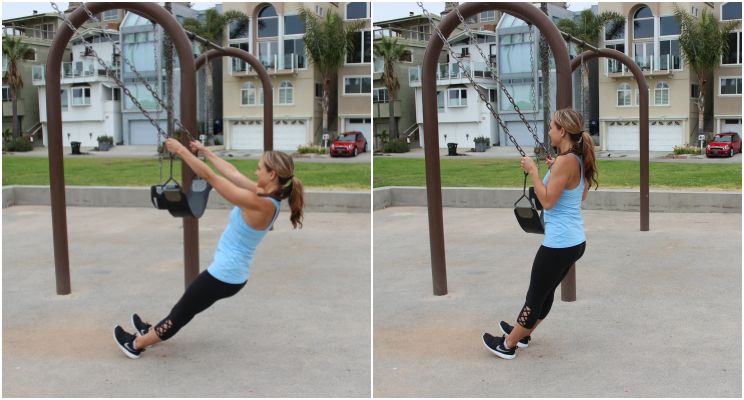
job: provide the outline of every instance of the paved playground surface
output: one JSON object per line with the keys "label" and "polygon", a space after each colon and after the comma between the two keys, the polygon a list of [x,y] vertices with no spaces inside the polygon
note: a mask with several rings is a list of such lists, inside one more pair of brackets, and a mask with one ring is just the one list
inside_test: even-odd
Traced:
{"label": "paved playground surface", "polygon": [[[2,239],[3,319],[3,397],[368,397],[370,393],[370,214],[306,213],[304,229],[292,231],[288,213],[283,214],[257,251],[249,282],[237,296],[221,301],[197,317],[170,340],[150,348],[137,360],[127,359],[112,340],[112,328],[117,322],[131,331],[129,317],[133,311],[153,323],[164,317],[183,292],[182,222],[166,212],[148,208],[67,208],[72,295],[56,296],[54,273],[50,209],[46,206],[17,206],[3,209]],[[229,210],[208,210],[200,220],[200,253],[202,270],[211,262],[212,253],[227,220]]]}
{"label": "paved playground surface", "polygon": [[533,258],[543,236],[521,232],[510,209],[444,208],[444,219],[449,295],[433,296],[426,207],[394,207],[374,212],[374,396],[385,397],[742,397],[742,301],[741,214],[651,213],[649,232],[640,232],[638,212],[584,211],[588,247],[577,268],[577,302],[561,302],[559,288],[551,313],[536,332],[528,349],[518,349],[515,360],[502,360],[485,349],[481,337],[483,332],[499,333],[497,324],[502,318],[513,324],[524,302]]}

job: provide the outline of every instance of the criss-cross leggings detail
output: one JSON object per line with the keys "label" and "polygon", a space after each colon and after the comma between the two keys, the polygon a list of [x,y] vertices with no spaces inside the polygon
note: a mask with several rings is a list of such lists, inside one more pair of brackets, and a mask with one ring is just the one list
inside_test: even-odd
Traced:
{"label": "criss-cross leggings detail", "polygon": [[546,318],[553,304],[554,294],[557,287],[569,271],[571,266],[583,256],[587,242],[575,246],[566,248],[552,248],[541,246],[538,250],[533,263],[530,282],[525,303],[517,318],[517,323],[527,329],[532,329],[537,321]]}
{"label": "criss-cross leggings detail", "polygon": [[188,287],[180,299],[165,318],[153,327],[158,337],[163,341],[167,340],[173,336],[184,326],[192,320],[195,315],[205,310],[217,301],[221,299],[233,296],[243,288],[246,283],[238,284],[232,284],[223,282],[215,278],[205,269],[197,277]]}

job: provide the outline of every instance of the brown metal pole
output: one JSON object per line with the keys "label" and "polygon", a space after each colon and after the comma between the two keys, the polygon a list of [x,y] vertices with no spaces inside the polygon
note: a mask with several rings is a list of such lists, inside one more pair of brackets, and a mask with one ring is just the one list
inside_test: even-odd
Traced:
{"label": "brown metal pole", "polygon": [[[427,46],[422,65],[422,86],[424,137],[426,169],[428,210],[430,245],[434,295],[447,295],[446,264],[445,255],[439,151],[438,118],[436,108],[436,68],[441,51],[444,45],[438,35],[432,35]],[[543,33],[555,57],[557,86],[556,105],[560,108],[571,106],[571,78],[568,53],[559,31],[546,15],[529,3],[488,3],[465,3],[458,6],[461,15],[466,18],[484,11],[497,10],[517,16],[534,25]],[[446,39],[460,23],[457,13],[451,12],[442,19],[438,27]]]}
{"label": "brown metal pole", "polygon": [[196,59],[195,66],[198,71],[208,60],[212,60],[213,58],[226,56],[239,58],[248,63],[257,73],[263,87],[264,93],[264,105],[263,109],[264,123],[264,151],[268,151],[273,150],[273,93],[271,80],[264,66],[252,55],[246,51],[241,49],[229,47],[218,49],[211,49],[202,54]]}
{"label": "brown metal pole", "polygon": [[[68,25],[61,25],[53,39],[46,67],[48,137],[49,149],[50,181],[55,267],[58,294],[70,294],[70,280],[65,197],[64,170],[62,152],[61,98],[53,93],[60,93],[60,68],[65,48],[74,32]],[[161,25],[172,39],[180,60],[181,84],[181,124],[191,132],[196,132],[196,81],[191,44],[183,30],[174,17],[163,8],[154,3],[140,2],[118,3],[95,3],[86,3],[86,7],[95,15],[111,9],[123,9],[139,14]],[[199,272],[198,220],[194,218],[184,218],[184,270],[186,286],[194,279]],[[78,28],[89,19],[84,7],[80,7],[68,16],[73,26]],[[182,170],[182,181],[185,188],[189,186],[194,175],[193,171],[184,164]],[[183,135],[182,141],[186,143],[188,139]]]}
{"label": "brown metal pole", "polygon": [[640,231],[649,231],[650,196],[649,195],[649,108],[648,85],[641,69],[630,57],[619,51],[605,48],[598,51],[587,51],[577,56],[572,60],[571,65],[572,71],[579,67],[583,58],[585,62],[592,59],[602,57],[614,59],[620,61],[630,70],[637,82],[639,89],[640,101],[639,99],[640,147]]}

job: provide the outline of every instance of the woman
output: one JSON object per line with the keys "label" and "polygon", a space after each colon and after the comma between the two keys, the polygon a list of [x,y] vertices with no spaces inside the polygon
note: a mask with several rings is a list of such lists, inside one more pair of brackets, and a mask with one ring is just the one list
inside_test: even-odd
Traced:
{"label": "woman", "polygon": [[504,359],[514,359],[516,347],[524,348],[528,346],[532,333],[549,312],[553,302],[554,292],[573,264],[582,257],[586,246],[580,204],[586,197],[592,182],[598,187],[594,146],[588,133],[582,129],[583,121],[580,114],[570,109],[562,109],[555,112],[551,121],[549,134],[551,145],[560,151],[554,160],[548,159],[549,170],[544,179],[540,180],[537,166],[530,157],[522,157],[521,168],[531,176],[536,196],[545,209],[544,217],[545,233],[544,240],[534,259],[529,287],[524,305],[518,316],[515,327],[501,320],[500,326],[504,336],[498,337],[484,332],[483,342],[491,352]]}
{"label": "woman", "polygon": [[168,315],[153,328],[150,324],[143,322],[137,314],[131,315],[136,335],[126,332],[118,324],[114,329],[114,337],[121,350],[130,358],[139,358],[142,351],[147,347],[172,337],[198,313],[205,310],[218,300],[232,296],[245,286],[256,247],[271,228],[278,217],[282,199],[288,199],[291,211],[290,219],[294,228],[302,227],[304,201],[302,184],[294,175],[294,165],[291,157],[284,153],[275,151],[265,151],[255,172],[257,178],[256,183],[240,173],[236,167],[217,156],[198,142],[192,140],[190,147],[193,152],[201,151],[221,175],[217,174],[176,139],[167,139],[165,143],[167,150],[179,156],[200,177],[204,179],[229,202],[235,205],[230,214],[228,224],[217,245],[212,264],[197,276]]}

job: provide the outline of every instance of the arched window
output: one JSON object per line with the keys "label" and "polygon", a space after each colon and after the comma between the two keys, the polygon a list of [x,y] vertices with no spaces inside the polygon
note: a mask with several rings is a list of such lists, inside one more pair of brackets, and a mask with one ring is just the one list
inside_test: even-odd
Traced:
{"label": "arched window", "polygon": [[652,38],[654,35],[654,17],[650,9],[644,6],[638,9],[635,13],[633,19],[634,32],[633,37],[636,38]]}
{"label": "arched window", "polygon": [[279,89],[279,99],[278,104],[284,104],[286,105],[293,104],[293,84],[289,81],[281,81]]}
{"label": "arched window", "polygon": [[621,83],[618,88],[617,93],[617,106],[631,106],[631,89],[630,84],[626,83]]}
{"label": "arched window", "polygon": [[278,36],[278,15],[275,10],[273,6],[267,5],[258,12],[257,18],[258,28],[258,38],[267,37],[274,37]]}
{"label": "arched window", "polygon": [[665,82],[661,81],[655,85],[654,94],[654,100],[655,98],[654,105],[669,105],[669,85]]}
{"label": "arched window", "polygon": [[256,89],[255,85],[251,82],[247,82],[242,85],[241,92],[241,105],[245,106],[256,105]]}

